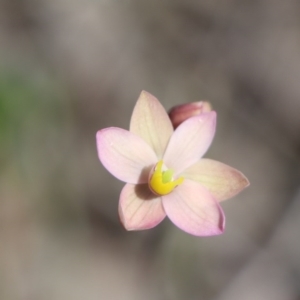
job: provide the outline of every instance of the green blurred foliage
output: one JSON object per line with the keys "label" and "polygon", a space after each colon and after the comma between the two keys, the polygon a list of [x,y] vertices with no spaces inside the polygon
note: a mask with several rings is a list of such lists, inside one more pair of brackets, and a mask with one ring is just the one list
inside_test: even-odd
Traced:
{"label": "green blurred foliage", "polygon": [[69,214],[75,206],[71,204],[64,208],[70,197],[70,187],[66,178],[68,173],[66,166],[70,163],[72,143],[74,136],[74,125],[71,102],[66,90],[61,84],[42,74],[25,74],[10,72],[3,72],[0,76],[0,139],[1,149],[0,153],[1,169],[1,176],[6,178],[10,175],[10,180],[16,184],[23,191],[24,199],[29,199],[30,205],[36,205],[37,211],[43,210],[42,216],[49,215],[61,218],[61,212]]}
{"label": "green blurred foliage", "polygon": [[[66,125],[67,122],[70,122],[70,115],[68,115],[67,103],[66,98],[62,99],[61,91],[49,80],[38,80],[19,74],[0,74],[0,124],[1,144],[5,151],[1,151],[1,155],[5,155],[4,159],[11,155],[16,158],[28,153],[25,151],[29,141],[27,138],[31,137],[40,143],[48,137],[45,135],[54,129],[58,129]],[[34,145],[28,145],[31,147]]]}

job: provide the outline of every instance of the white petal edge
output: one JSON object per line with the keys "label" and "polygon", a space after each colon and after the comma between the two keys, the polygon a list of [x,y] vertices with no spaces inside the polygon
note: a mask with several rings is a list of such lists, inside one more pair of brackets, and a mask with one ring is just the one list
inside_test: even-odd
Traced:
{"label": "white petal edge", "polygon": [[156,226],[164,219],[166,215],[164,210],[162,204],[161,198],[154,195],[149,189],[147,184],[138,185],[126,184],[121,192],[119,204],[119,214],[121,222],[126,230],[143,230],[152,228]]}
{"label": "white petal edge", "polygon": [[173,132],[173,127],[171,122],[167,113],[161,104],[156,97],[145,91],[142,91],[134,108],[131,119],[130,124],[130,131],[144,139],[155,152],[159,159],[161,159],[166,148],[170,138]]}
{"label": "white petal edge", "polygon": [[146,183],[148,180],[149,172],[152,166],[157,162],[157,158],[154,152],[145,141],[144,141],[139,137],[128,131],[120,128],[111,127],[98,131],[96,136],[98,155],[100,160],[106,169],[113,175],[120,180],[129,183]]}
{"label": "white petal edge", "polygon": [[208,190],[197,183],[187,179],[171,193],[162,197],[163,201],[163,204],[166,214],[175,225],[187,233],[197,236],[207,236],[218,235],[224,232],[225,222],[225,217],[222,209],[214,198],[209,192]]}
{"label": "white petal edge", "polygon": [[169,168],[173,169],[176,175],[177,175],[190,166],[196,163],[205,153],[211,144],[215,133],[216,123],[216,114],[213,110],[212,112],[204,113],[198,116],[192,117],[182,123],[175,131],[171,138],[163,158],[165,165]]}
{"label": "white petal edge", "polygon": [[181,175],[182,176],[200,183],[202,185],[207,188],[218,201],[223,201],[228,199],[236,195],[240,192],[250,184],[248,180],[243,173],[227,165],[217,161],[209,159],[201,159],[201,160],[184,171]]}

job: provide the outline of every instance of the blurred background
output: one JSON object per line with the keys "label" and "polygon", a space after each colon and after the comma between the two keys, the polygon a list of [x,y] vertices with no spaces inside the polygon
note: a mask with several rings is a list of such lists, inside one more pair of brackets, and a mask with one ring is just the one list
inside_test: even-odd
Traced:
{"label": "blurred background", "polygon": [[[300,300],[300,197],[299,181],[300,143],[300,6],[298,0],[222,0],[150,0],[0,0],[0,270],[0,300],[114,299],[209,300]],[[117,211],[118,199],[123,184],[114,179],[98,161],[95,143],[95,131],[110,126],[128,128],[132,109],[142,89],[155,95],[168,110],[175,105],[198,100],[209,100],[218,114],[217,133],[212,146],[206,156],[228,164],[242,171],[250,180],[251,186],[233,199],[222,204],[227,218],[226,232],[221,237],[197,238],[183,233],[167,220],[153,230],[140,232],[126,232],[119,223]]]}

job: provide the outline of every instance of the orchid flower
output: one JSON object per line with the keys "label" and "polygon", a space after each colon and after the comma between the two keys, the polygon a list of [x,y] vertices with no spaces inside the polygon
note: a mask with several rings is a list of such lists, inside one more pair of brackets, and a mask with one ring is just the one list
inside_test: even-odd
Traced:
{"label": "orchid flower", "polygon": [[249,184],[247,178],[237,170],[217,161],[202,158],[209,147],[215,134],[216,120],[216,112],[212,111],[193,116],[181,123],[175,131],[167,113],[158,100],[148,92],[143,91],[140,96],[134,108],[130,123],[130,131],[114,127],[103,129],[97,132],[97,146],[99,159],[107,170],[118,179],[126,183],[121,192],[119,202],[119,217],[126,230],[141,230],[153,228],[157,225],[167,216],[177,227],[190,234],[197,236],[209,236],[223,233],[225,225],[225,217],[219,202],[227,199],[237,194]]}

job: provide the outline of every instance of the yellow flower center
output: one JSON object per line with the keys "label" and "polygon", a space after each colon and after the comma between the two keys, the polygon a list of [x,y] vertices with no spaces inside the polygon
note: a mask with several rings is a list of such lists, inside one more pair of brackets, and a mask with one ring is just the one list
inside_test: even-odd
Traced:
{"label": "yellow flower center", "polygon": [[158,195],[166,195],[170,193],[174,190],[174,188],[181,184],[184,180],[183,176],[178,178],[179,179],[174,180],[173,175],[174,171],[170,169],[166,169],[162,160],[160,160],[155,166],[150,174],[150,175],[148,183],[149,187],[152,191],[154,193]]}

